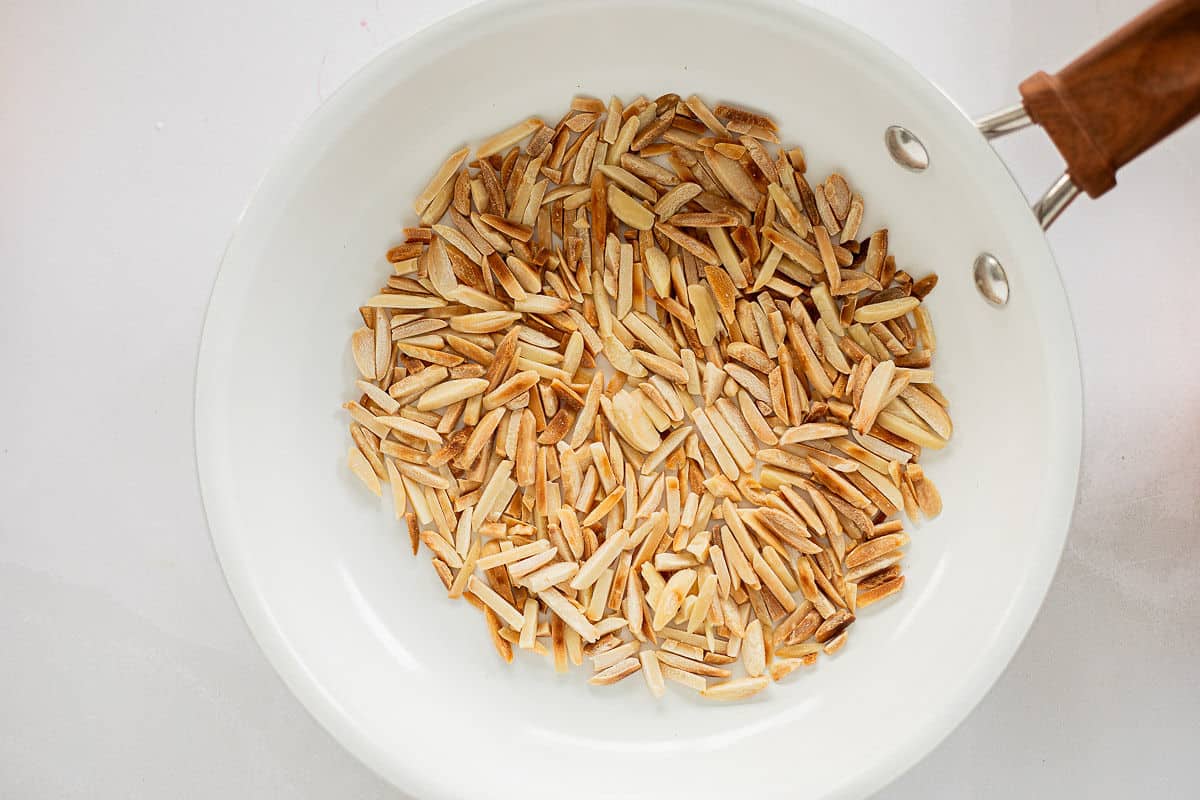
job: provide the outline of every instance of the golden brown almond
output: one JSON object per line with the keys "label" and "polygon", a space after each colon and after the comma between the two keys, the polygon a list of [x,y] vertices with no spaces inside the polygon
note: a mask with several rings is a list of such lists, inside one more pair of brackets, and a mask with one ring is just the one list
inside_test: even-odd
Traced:
{"label": "golden brown almond", "polygon": [[675,186],[663,195],[656,203],[653,210],[660,219],[666,220],[673,216],[689,202],[697,197],[702,192],[702,187],[695,183],[685,182]]}
{"label": "golden brown almond", "polygon": [[767,676],[759,676],[734,679],[707,687],[701,693],[704,697],[715,700],[728,701],[742,700],[754,696],[767,687],[770,682]]}
{"label": "golden brown almond", "polygon": [[903,587],[905,582],[905,576],[899,576],[865,590],[860,589],[857,596],[857,606],[861,609],[900,591]]}
{"label": "golden brown almond", "polygon": [[906,546],[910,540],[908,535],[904,533],[894,533],[877,537],[856,547],[847,554],[845,561],[847,567],[853,569],[879,558],[899,548]]}
{"label": "golden brown almond", "polygon": [[419,215],[426,211],[437,195],[441,192],[447,184],[451,184],[452,190],[452,180],[465,161],[470,151],[469,147],[464,147],[451,154],[439,168],[426,186],[416,197],[413,204],[414,211]]}
{"label": "golden brown almond", "polygon": [[544,123],[538,118],[529,118],[510,127],[492,136],[480,143],[476,150],[476,157],[482,161],[489,156],[506,150],[529,136],[542,127]]}

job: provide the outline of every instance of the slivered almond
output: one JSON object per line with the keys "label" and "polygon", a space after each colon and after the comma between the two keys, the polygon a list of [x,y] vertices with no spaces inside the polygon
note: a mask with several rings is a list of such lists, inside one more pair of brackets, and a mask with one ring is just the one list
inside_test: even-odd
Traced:
{"label": "slivered almond", "polygon": [[848,185],[844,177],[837,173],[833,173],[829,176],[824,184],[823,189],[826,199],[837,220],[845,220],[849,212],[851,201],[851,193]]}
{"label": "slivered almond", "polygon": [[854,320],[861,323],[870,324],[897,318],[914,310],[920,303],[919,298],[911,297],[903,297],[858,307],[854,314]]}
{"label": "slivered almond", "polygon": [[691,95],[685,102],[686,105],[705,126],[719,137],[727,137],[728,133],[723,125],[703,101],[703,100],[696,95]]}
{"label": "slivered almond", "polygon": [[688,297],[692,306],[696,327],[696,333],[702,345],[707,347],[715,343],[720,327],[720,322],[716,304],[708,287],[701,284],[694,284],[687,287]]}
{"label": "slivered almond", "polygon": [[845,426],[834,423],[806,423],[786,430],[780,437],[779,442],[785,445],[844,436],[848,433]]}
{"label": "slivered almond", "polygon": [[909,543],[910,539],[906,533],[896,533],[877,537],[862,544],[850,551],[847,555],[845,560],[846,566],[852,569],[879,558],[892,551],[905,546]]}
{"label": "slivered almond", "polygon": [[855,194],[852,198],[849,210],[840,235],[841,244],[845,244],[852,241],[857,237],[861,224],[864,211],[864,202],[860,195]]}
{"label": "slivered almond", "polygon": [[660,219],[668,219],[674,215],[689,202],[697,197],[702,192],[702,187],[695,183],[685,182],[674,187],[664,194],[656,203],[653,210]]}
{"label": "slivered almond", "polygon": [[852,420],[854,428],[859,434],[864,434],[874,426],[876,418],[882,410],[884,397],[895,373],[895,362],[885,360],[880,362],[871,373],[864,386],[858,408]]}
{"label": "slivered almond", "polygon": [[505,330],[521,319],[521,312],[497,311],[484,311],[482,312],[461,315],[450,318],[450,325],[452,329],[466,333],[490,333]]}
{"label": "slivered almond", "polygon": [[774,132],[778,130],[777,126],[769,117],[738,107],[723,103],[715,107],[714,112],[716,117],[756,126]]}
{"label": "slivered almond", "polygon": [[657,202],[659,198],[658,192],[651,186],[632,173],[620,166],[604,164],[597,168],[611,181],[610,186],[616,185],[641,199],[651,203]]}
{"label": "slivered almond", "polygon": [[576,631],[587,642],[593,642],[601,637],[593,624],[587,620],[583,613],[562,594],[553,588],[549,588],[538,592],[538,596],[548,609],[561,619],[564,623]]}
{"label": "slivered almond", "polygon": [[356,365],[361,375],[368,380],[375,380],[377,373],[377,368],[375,347],[375,334],[370,328],[360,327],[351,336],[351,350]]}
{"label": "slivered almond", "polygon": [[498,215],[490,214],[482,214],[479,219],[485,224],[511,239],[526,242],[531,239],[533,232],[532,228],[519,222],[514,222]]}
{"label": "slivered almond", "polygon": [[709,264],[717,264],[721,263],[715,251],[672,225],[664,222],[659,222],[654,225],[654,229],[702,261]]}
{"label": "slivered almond", "polygon": [[727,678],[733,673],[729,670],[664,650],[659,650],[657,656],[662,664],[692,674],[706,677]]}
{"label": "slivered almond", "polygon": [[641,669],[641,663],[639,659],[634,657],[629,657],[595,674],[589,679],[589,683],[596,685],[610,685],[626,678]]}
{"label": "slivered almond", "polygon": [[746,627],[746,634],[743,641],[741,656],[748,675],[753,679],[763,675],[766,669],[766,655],[762,625],[760,619],[754,619]]}
{"label": "slivered almond", "polygon": [[530,136],[545,124],[538,118],[529,118],[484,140],[476,149],[476,157],[482,160],[494,154],[508,149],[525,138]]}
{"label": "slivered almond", "polygon": [[734,679],[706,687],[701,693],[704,697],[715,700],[732,701],[746,699],[757,694],[767,687],[770,682],[769,678],[765,676],[759,676]]}
{"label": "slivered almond", "polygon": [[726,363],[725,372],[756,399],[763,402],[770,402],[771,394],[768,387],[757,374],[746,368],[734,363]]}
{"label": "slivered almond", "polygon": [[680,365],[660,356],[640,350],[632,350],[632,355],[644,366],[649,370],[677,384],[686,384],[688,378],[686,370]]}
{"label": "slivered almond", "polygon": [[919,388],[910,385],[900,391],[899,395],[926,424],[939,436],[944,439],[949,439],[953,431],[952,421],[944,408]]}
{"label": "slivered almond", "polygon": [[383,424],[406,435],[436,444],[441,444],[443,440],[441,435],[434,429],[429,426],[402,416],[385,416],[376,418]]}
{"label": "slivered almond", "polygon": [[523,371],[516,374],[483,397],[482,406],[485,410],[490,410],[506,404],[518,395],[527,391],[539,381],[539,374],[534,371]]}
{"label": "slivered almond", "polygon": [[655,606],[652,624],[655,630],[660,630],[672,619],[682,606],[684,598],[690,591],[695,582],[697,572],[693,569],[682,569],[673,573],[663,589],[658,594],[658,598]]}
{"label": "slivered almond", "polygon": [[483,581],[472,575],[467,584],[467,590],[495,612],[503,621],[511,627],[518,629],[522,627],[524,620],[524,615],[515,608]]}
{"label": "slivered almond", "polygon": [[824,265],[819,256],[812,248],[802,241],[773,228],[768,228],[763,230],[763,236],[770,243],[781,250],[786,256],[812,274],[817,275],[824,273]]}
{"label": "slivered almond", "polygon": [[906,578],[902,575],[883,582],[868,589],[860,589],[857,596],[857,607],[861,609],[900,591],[903,587]]}
{"label": "slivered almond", "polygon": [[947,442],[936,434],[893,413],[886,411],[881,411],[876,419],[876,424],[885,430],[920,447],[926,447],[932,449],[942,449]]}
{"label": "slivered almond", "polygon": [[755,184],[740,163],[720,154],[716,151],[705,149],[703,153],[704,160],[710,171],[734,199],[750,211],[756,210],[762,196]]}
{"label": "slivered almond", "polygon": [[445,381],[427,390],[418,398],[416,406],[419,410],[427,411],[445,407],[454,403],[480,394],[487,389],[488,381],[482,378],[471,378]]}
{"label": "slivered almond", "polygon": [[445,300],[431,295],[418,295],[403,293],[395,293],[393,294],[381,294],[373,296],[364,304],[369,307],[396,309],[426,309],[439,308],[446,305]]}
{"label": "slivered almond", "polygon": [[377,496],[383,496],[380,481],[373,468],[358,447],[351,447],[348,452],[348,464],[352,472]]}
{"label": "slivered almond", "polygon": [[615,182],[608,185],[608,208],[616,217],[626,224],[638,230],[649,230],[655,226],[655,214],[632,197],[620,189]]}
{"label": "slivered almond", "polygon": [[465,161],[470,151],[469,147],[464,147],[451,154],[439,168],[426,186],[416,197],[413,204],[414,211],[419,215],[426,211],[435,198],[454,177]]}
{"label": "slivered almond", "polygon": [[701,212],[699,213],[676,213],[668,219],[670,223],[679,227],[697,227],[701,228],[718,227],[734,227],[739,224],[739,220],[731,214],[725,213]]}

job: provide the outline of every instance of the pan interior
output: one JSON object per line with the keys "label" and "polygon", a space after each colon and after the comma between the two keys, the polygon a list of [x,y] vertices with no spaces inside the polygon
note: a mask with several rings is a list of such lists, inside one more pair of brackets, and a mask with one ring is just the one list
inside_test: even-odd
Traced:
{"label": "pan interior", "polygon": [[[421,797],[550,796],[604,771],[596,796],[717,795],[753,784],[759,796],[795,796],[796,775],[810,795],[863,793],[878,787],[923,755],[967,713],[1003,668],[1033,617],[1057,562],[1074,496],[1080,433],[1078,370],[1066,301],[1046,243],[1003,166],[952,103],[881,46],[814,12],[790,3],[636,2],[553,4],[492,3],[460,15],[389,51],[352,80],[309,121],[255,196],[227,253],[206,324],[197,388],[197,443],[202,484],[214,540],[234,594],[269,658],[310,710],[351,750],[396,783]],[[343,467],[349,439],[341,410],[355,375],[347,345],[360,304],[389,274],[382,254],[412,220],[411,200],[446,154],[532,113],[555,121],[574,94],[652,98],[669,90],[744,105],[773,115],[787,143],[804,147],[813,183],[837,169],[865,199],[864,233],[885,225],[900,266],[917,277],[936,270],[941,282],[928,303],[940,341],[934,366],[956,424],[953,442],[923,462],[945,498],[943,516],[914,530],[904,593],[863,612],[844,651],[748,703],[715,707],[675,690],[656,704],[636,677],[611,688],[588,688],[583,670],[557,677],[546,659],[523,657],[506,667],[494,655],[479,613],[446,597],[424,554],[413,560],[404,532]],[[974,290],[971,265],[983,250],[993,252],[1007,268],[1013,297],[1002,311],[988,306]],[[913,130],[929,151],[931,166],[918,174],[897,167],[883,143],[890,124]]]}

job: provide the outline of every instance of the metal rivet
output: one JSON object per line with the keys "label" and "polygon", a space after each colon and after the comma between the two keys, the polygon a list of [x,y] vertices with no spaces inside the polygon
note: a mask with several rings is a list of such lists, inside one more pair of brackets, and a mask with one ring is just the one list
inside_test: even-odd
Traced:
{"label": "metal rivet", "polygon": [[930,166],[930,158],[927,150],[921,141],[909,130],[901,126],[892,125],[886,129],[884,138],[887,149],[894,160],[904,168],[914,172],[922,172]]}
{"label": "metal rivet", "polygon": [[1009,285],[1006,273],[1002,265],[992,254],[984,252],[980,254],[974,261],[973,273],[975,285],[982,296],[991,304],[998,307],[1002,307],[1009,301]]}

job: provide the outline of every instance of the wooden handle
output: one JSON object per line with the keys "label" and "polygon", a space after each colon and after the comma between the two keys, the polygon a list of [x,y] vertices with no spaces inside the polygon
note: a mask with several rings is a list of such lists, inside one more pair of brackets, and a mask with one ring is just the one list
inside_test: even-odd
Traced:
{"label": "wooden handle", "polygon": [[1066,161],[1071,180],[1094,198],[1115,186],[1115,171],[1200,113],[1200,0],[1165,0],[1153,6],[1053,76],[1040,71],[1022,82],[1019,87],[1027,112],[1032,120],[1043,127]]}

